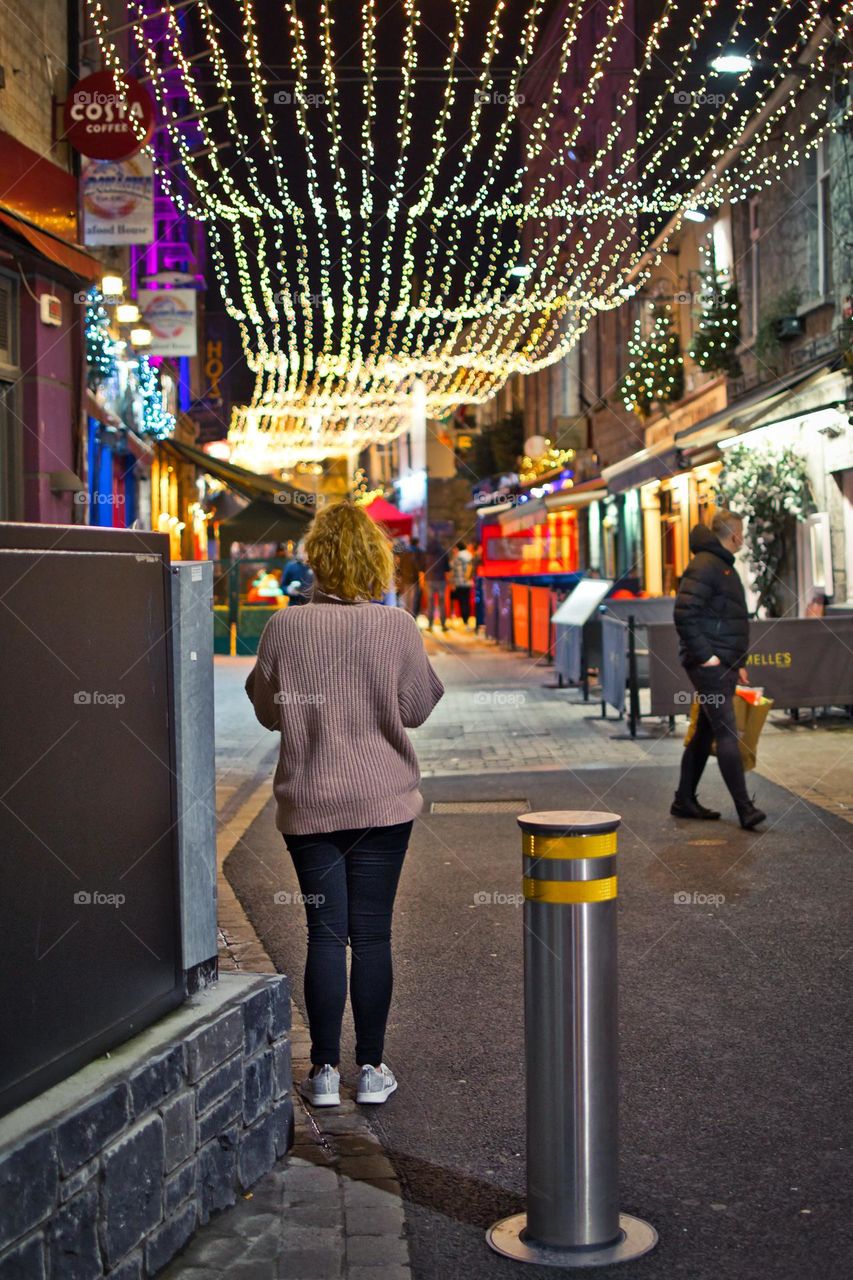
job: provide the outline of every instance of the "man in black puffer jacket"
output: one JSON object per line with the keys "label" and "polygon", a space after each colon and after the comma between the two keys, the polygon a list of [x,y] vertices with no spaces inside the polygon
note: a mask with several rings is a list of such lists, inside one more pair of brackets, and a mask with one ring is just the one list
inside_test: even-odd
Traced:
{"label": "man in black puffer jacket", "polygon": [[679,786],[670,810],[674,816],[688,818],[720,818],[720,814],[699,804],[696,791],[714,739],[721,773],[734,801],[742,828],[753,829],[767,816],[754,805],[747,792],[732,703],[737,682],[748,683],[748,674],[743,666],[748,649],[749,622],[743,586],[734,566],[735,554],[743,543],[743,519],[727,509],[718,509],[709,528],[698,524],[690,534],[690,551],[694,554],[682,577],[674,607],[674,620],[679,636],[681,661],[698,694],[699,710],[695,734],[683,753]]}

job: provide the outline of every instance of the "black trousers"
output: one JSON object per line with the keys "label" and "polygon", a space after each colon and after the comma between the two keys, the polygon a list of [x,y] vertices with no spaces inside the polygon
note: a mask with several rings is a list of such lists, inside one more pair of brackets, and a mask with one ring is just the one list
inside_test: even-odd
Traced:
{"label": "black trousers", "polygon": [[710,753],[712,742],[716,740],[718,762],[723,778],[735,804],[739,809],[749,803],[732,702],[737,682],[737,671],[722,664],[715,667],[697,667],[688,669],[687,673],[699,696],[699,711],[695,734],[683,753],[677,798],[684,801],[694,797]]}
{"label": "black trousers", "polygon": [[284,834],[296,871],[307,917],[308,945],[304,990],[311,1037],[311,1063],[336,1065],[340,1059],[340,1036],[347,991],[346,944],[351,950],[350,993],[356,1033],[356,1063],[378,1065],[382,1061],[385,1032],[392,994],[391,921],[397,887],[413,823],[409,822],[388,826],[308,835]]}
{"label": "black trousers", "polygon": [[466,626],[470,618],[471,608],[471,587],[467,586],[454,587],[452,591],[452,598],[458,604],[462,621]]}

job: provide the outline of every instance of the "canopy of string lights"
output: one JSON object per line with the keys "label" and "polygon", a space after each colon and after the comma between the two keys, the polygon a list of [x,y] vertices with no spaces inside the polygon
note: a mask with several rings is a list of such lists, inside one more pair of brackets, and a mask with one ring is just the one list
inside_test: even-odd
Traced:
{"label": "canopy of string lights", "polygon": [[[398,0],[285,0],[274,8],[250,0],[194,0],[154,5],[128,0],[128,30],[116,37],[100,0],[87,0],[105,68],[144,77],[158,101],[159,127],[168,132],[171,160],[149,147],[165,190],[194,218],[202,220],[226,309],[238,325],[256,386],[252,402],[237,410],[230,434],[237,456],[261,470],[347,452],[393,437],[408,426],[413,402],[438,417],[459,403],[488,400],[512,373],[530,374],[567,354],[597,309],[618,306],[647,280],[686,217],[746,198],[798,162],[843,120],[848,107],[835,108],[834,85],[849,74],[850,3],[689,0]],[[175,77],[193,113],[179,117],[170,100]]]}

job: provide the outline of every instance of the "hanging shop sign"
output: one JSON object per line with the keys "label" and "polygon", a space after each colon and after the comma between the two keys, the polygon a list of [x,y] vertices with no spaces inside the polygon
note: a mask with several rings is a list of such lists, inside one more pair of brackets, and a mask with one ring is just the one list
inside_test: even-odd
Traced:
{"label": "hanging shop sign", "polygon": [[153,242],[153,165],[149,156],[140,155],[120,161],[85,159],[81,170],[80,183],[85,245],[147,244]]}
{"label": "hanging shop sign", "polygon": [[164,356],[195,356],[197,352],[196,309],[196,292],[191,289],[160,289],[156,290],[140,289],[137,298],[143,324],[151,331],[150,353]]}
{"label": "hanging shop sign", "polygon": [[[750,625],[750,650],[746,665],[751,684],[761,686],[778,708],[853,705],[853,617],[829,616],[822,618],[779,619],[753,621]],[[694,690],[679,661],[677,634],[674,625],[654,624],[647,627],[652,715],[687,714],[690,709]]]}
{"label": "hanging shop sign", "polygon": [[99,71],[80,80],[69,93],[64,109],[64,124],[66,140],[81,154],[93,159],[120,160],[135,154],[149,141],[154,127],[154,111],[152,98],[146,89],[131,76],[117,76],[111,71]]}
{"label": "hanging shop sign", "polygon": [[187,413],[195,421],[198,432],[196,444],[200,446],[227,438],[231,403],[226,401],[225,390],[222,380],[226,371],[225,358],[225,344],[223,338],[207,336],[202,353],[202,370],[206,394],[190,403]]}

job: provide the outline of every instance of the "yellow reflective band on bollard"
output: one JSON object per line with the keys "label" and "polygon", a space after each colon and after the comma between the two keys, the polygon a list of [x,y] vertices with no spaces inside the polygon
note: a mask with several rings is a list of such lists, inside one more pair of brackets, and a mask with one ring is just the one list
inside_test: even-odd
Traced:
{"label": "yellow reflective band on bollard", "polygon": [[598,902],[613,899],[617,896],[617,876],[587,881],[564,881],[542,880],[524,876],[523,881],[523,893],[526,900],[537,902],[544,902],[558,904],[577,904]]}
{"label": "yellow reflective band on bollard", "polygon": [[522,836],[523,853],[531,857],[559,859],[577,859],[609,856],[617,853],[617,833],[613,832],[599,835],[581,836],[544,836],[526,832]]}

